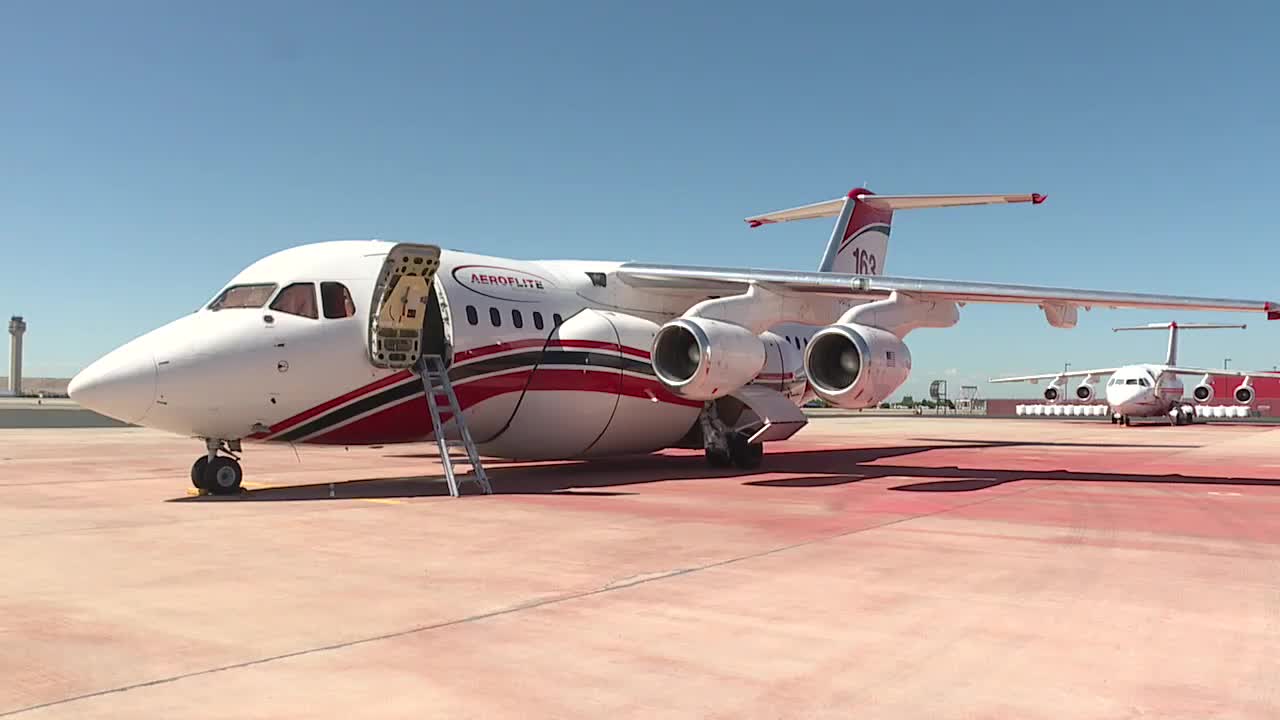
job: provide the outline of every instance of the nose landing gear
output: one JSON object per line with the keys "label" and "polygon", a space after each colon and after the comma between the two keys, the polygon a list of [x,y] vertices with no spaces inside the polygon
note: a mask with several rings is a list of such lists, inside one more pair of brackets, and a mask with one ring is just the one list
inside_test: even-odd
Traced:
{"label": "nose landing gear", "polygon": [[[240,451],[240,441],[226,441],[215,439],[206,439],[206,445],[208,449],[207,455],[197,458],[191,469],[191,479],[194,487],[215,495],[231,495],[240,493],[243,472],[238,459],[231,453]],[[219,452],[227,453],[219,456]]]}

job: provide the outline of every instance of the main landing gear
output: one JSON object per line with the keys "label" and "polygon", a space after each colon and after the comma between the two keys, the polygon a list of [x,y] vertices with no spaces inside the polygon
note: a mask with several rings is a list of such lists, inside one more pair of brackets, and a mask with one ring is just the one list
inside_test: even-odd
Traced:
{"label": "main landing gear", "polygon": [[708,403],[700,417],[706,460],[711,467],[718,468],[736,467],[741,469],[752,470],[759,468],[762,464],[764,447],[762,443],[748,443],[749,437],[742,433],[729,427],[719,416],[715,403]]}
{"label": "main landing gear", "polygon": [[763,455],[763,443],[749,444],[746,436],[740,433],[732,433],[725,438],[727,447],[721,448],[709,446],[705,448],[706,458],[709,465],[716,468],[725,468],[733,466],[743,469],[758,469],[762,463]]}
{"label": "main landing gear", "polygon": [[208,449],[207,455],[199,457],[193,464],[191,471],[191,479],[194,487],[216,495],[234,495],[240,492],[243,473],[240,463],[232,453],[241,451],[239,441],[225,441],[214,439],[209,439],[205,441]]}

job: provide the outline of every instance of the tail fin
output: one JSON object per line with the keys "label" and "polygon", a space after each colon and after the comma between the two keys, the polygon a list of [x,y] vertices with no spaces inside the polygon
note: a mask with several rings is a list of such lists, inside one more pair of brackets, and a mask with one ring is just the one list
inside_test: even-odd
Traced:
{"label": "tail fin", "polygon": [[1176,322],[1169,322],[1165,323],[1152,323],[1145,325],[1113,328],[1113,331],[1155,330],[1168,329],[1169,334],[1167,354],[1165,364],[1171,366],[1177,366],[1177,342],[1179,330],[1210,329],[1244,329],[1248,326],[1241,324],[1228,324],[1196,323],[1180,324]]}
{"label": "tail fin", "polygon": [[894,210],[1029,202],[1035,204],[1043,202],[1046,197],[1037,193],[1018,195],[879,196],[864,188],[856,188],[842,198],[750,217],[745,220],[752,227],[781,222],[834,216],[838,218],[820,264],[818,271],[857,274],[880,274],[884,272],[890,228]]}

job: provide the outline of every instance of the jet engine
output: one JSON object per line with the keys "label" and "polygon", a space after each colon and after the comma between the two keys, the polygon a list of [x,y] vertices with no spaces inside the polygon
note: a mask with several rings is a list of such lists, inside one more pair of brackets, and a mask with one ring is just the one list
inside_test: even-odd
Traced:
{"label": "jet engine", "polygon": [[1206,382],[1203,382],[1193,388],[1192,393],[1193,398],[1199,403],[1208,403],[1214,399],[1214,389],[1212,385]]}
{"label": "jet engine", "polygon": [[805,354],[805,369],[815,395],[840,408],[857,409],[876,406],[904,383],[911,370],[911,356],[907,347],[898,337],[883,329],[851,323],[833,325],[818,331],[811,339]]}
{"label": "jet engine", "polygon": [[1043,395],[1045,399],[1050,402],[1054,402],[1060,399],[1062,394],[1060,386],[1052,385],[1045,389]]}
{"label": "jet engine", "polygon": [[655,335],[650,359],[658,379],[675,394],[695,400],[710,400],[730,394],[753,379],[760,371],[765,361],[765,349],[762,340],[748,329],[737,324],[704,318],[677,318],[662,326]]}
{"label": "jet engine", "polygon": [[1242,405],[1246,405],[1251,404],[1255,396],[1254,388],[1246,382],[1236,388],[1233,394],[1236,402]]}
{"label": "jet engine", "polygon": [[1075,394],[1076,398],[1085,402],[1091,401],[1095,396],[1096,392],[1095,385],[1091,383],[1083,383],[1076,387]]}

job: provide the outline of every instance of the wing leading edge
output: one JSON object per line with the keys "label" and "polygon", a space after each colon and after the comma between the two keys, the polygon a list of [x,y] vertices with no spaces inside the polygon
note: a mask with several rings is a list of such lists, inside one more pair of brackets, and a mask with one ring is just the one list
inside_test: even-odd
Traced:
{"label": "wing leading edge", "polygon": [[730,288],[759,283],[780,291],[852,297],[879,298],[896,292],[921,298],[951,300],[957,302],[1051,305],[1115,308],[1129,308],[1266,313],[1270,320],[1280,319],[1280,303],[1263,300],[1217,298],[1108,291],[1027,285],[871,275],[757,269],[624,263],[615,271],[622,281],[633,287],[655,289],[699,290],[714,294]]}
{"label": "wing leading edge", "polygon": [[1280,372],[1260,371],[1255,372],[1205,368],[1197,368],[1179,366],[1162,368],[1164,372],[1182,375],[1192,375],[1247,378],[1280,378]]}
{"label": "wing leading edge", "polygon": [[1104,368],[1102,369],[1084,370],[1009,377],[989,379],[988,382],[993,383],[1027,382],[1036,383],[1041,380],[1047,380],[1066,379],[1078,377],[1101,376],[1116,372],[1120,368]]}

